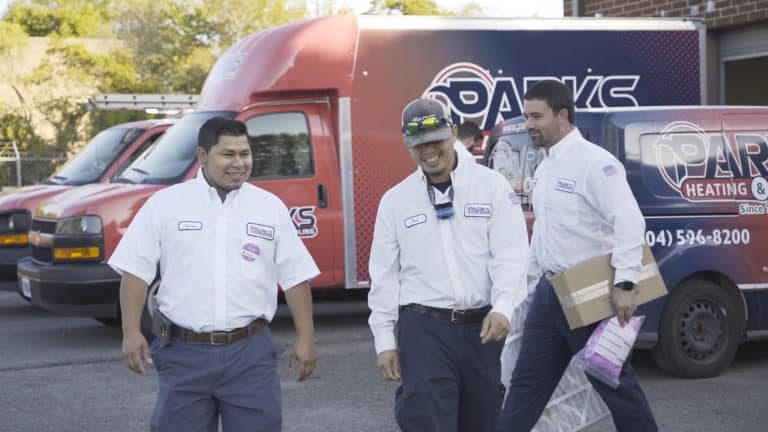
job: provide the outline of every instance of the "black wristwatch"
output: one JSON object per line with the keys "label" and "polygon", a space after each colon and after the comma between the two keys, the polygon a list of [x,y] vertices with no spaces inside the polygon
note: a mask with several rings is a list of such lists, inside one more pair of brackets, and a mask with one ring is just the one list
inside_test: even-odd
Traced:
{"label": "black wristwatch", "polygon": [[635,284],[631,282],[627,281],[623,281],[615,284],[614,287],[627,291],[631,291],[635,289]]}

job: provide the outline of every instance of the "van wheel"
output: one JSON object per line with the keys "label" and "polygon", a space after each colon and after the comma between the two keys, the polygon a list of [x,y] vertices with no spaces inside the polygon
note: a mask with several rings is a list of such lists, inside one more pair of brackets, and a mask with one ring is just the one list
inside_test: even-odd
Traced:
{"label": "van wheel", "polygon": [[144,308],[142,312],[141,320],[140,324],[141,332],[149,344],[154,340],[155,336],[152,330],[153,326],[153,313],[151,312],[156,301],[154,296],[156,294],[160,284],[160,280],[156,279],[150,286],[147,292],[147,297]]}
{"label": "van wheel", "polygon": [[732,297],[722,288],[713,281],[704,279],[693,279],[685,282],[672,291],[663,312],[659,330],[659,341],[652,351],[653,358],[658,367],[664,371],[683,378],[704,378],[718,375],[732,362],[740,342],[740,336],[744,323],[744,316]]}

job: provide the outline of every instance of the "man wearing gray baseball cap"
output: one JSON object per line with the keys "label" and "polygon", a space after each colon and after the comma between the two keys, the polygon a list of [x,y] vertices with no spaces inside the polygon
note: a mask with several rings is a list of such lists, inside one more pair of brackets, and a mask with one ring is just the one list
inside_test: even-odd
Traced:
{"label": "man wearing gray baseball cap", "polygon": [[369,264],[371,287],[368,299],[371,312],[369,321],[375,340],[379,368],[384,379],[402,382],[396,393],[395,416],[399,427],[405,432],[492,431],[503,397],[500,381],[500,355],[513,311],[525,299],[528,239],[520,201],[503,175],[475,163],[472,158],[459,157],[454,147],[456,132],[445,105],[434,99],[416,99],[406,106],[401,117],[404,143],[418,167],[416,171],[385,193],[379,204]]}

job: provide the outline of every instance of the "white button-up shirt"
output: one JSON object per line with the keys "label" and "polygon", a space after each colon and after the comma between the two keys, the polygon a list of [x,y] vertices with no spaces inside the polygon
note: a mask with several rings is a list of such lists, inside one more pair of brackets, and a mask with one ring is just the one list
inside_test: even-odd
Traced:
{"label": "white button-up shirt", "polygon": [[138,212],[109,260],[109,265],[119,272],[127,272],[140,278],[149,284],[155,277],[158,261],[160,265],[161,283],[157,298],[160,311],[177,325],[198,332],[223,331],[245,326],[259,317],[271,321],[276,310],[278,285],[287,290],[318,275],[319,271],[307,249],[298,237],[287,208],[275,195],[247,183],[238,190],[230,191],[223,202],[214,188],[207,183],[201,171],[195,179],[169,187],[154,194]]}
{"label": "white button-up shirt", "polygon": [[525,222],[518,198],[502,175],[476,163],[472,158],[459,156],[457,168],[451,174],[454,216],[448,219],[438,219],[427,191],[427,180],[422,170],[418,170],[383,195],[378,209],[369,264],[371,287],[368,298],[371,311],[369,322],[374,335],[377,353],[396,348],[395,331],[399,306],[414,303],[446,309],[471,309],[492,305],[492,310],[510,319],[514,309],[525,299],[528,240]]}
{"label": "white button-up shirt", "polygon": [[628,184],[624,167],[614,156],[604,149],[584,139],[576,128],[549,150],[547,157],[539,164],[534,175],[534,185],[532,197],[535,219],[531,243],[529,274],[533,280],[545,272],[561,272],[589,258],[612,253],[612,264],[616,271],[615,282],[624,281],[637,282],[637,275],[641,268],[642,250],[644,239],[645,222],[632,192]]}

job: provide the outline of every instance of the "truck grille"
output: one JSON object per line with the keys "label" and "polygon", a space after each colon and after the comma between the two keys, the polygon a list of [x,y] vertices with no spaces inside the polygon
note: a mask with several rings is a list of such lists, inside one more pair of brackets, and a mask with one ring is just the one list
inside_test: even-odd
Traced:
{"label": "truck grille", "polygon": [[43,233],[51,234],[55,233],[57,222],[54,220],[50,220],[32,219],[31,230],[36,231]]}
{"label": "truck grille", "polygon": [[[35,261],[46,263],[53,263],[53,250],[51,247],[43,246],[43,247],[32,244],[31,247],[32,256]],[[31,231],[47,234],[54,234],[56,229],[57,222],[53,220],[32,219],[31,227]]]}
{"label": "truck grille", "polygon": [[32,256],[35,261],[46,263],[53,263],[53,248],[31,246]]}

